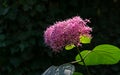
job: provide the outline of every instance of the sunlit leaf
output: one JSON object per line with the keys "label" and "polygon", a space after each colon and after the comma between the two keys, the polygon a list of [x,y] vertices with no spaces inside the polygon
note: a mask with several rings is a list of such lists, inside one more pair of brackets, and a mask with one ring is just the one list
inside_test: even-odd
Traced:
{"label": "sunlit leaf", "polygon": [[[104,44],[103,45],[99,45],[95,47],[92,51],[88,50],[85,50],[81,52],[82,57],[83,57],[86,64],[87,65],[92,65],[107,64],[115,64],[119,62],[120,58],[120,49],[117,47],[112,45]],[[76,57],[76,60],[81,60],[80,56],[78,54]],[[82,61],[81,63],[80,61],[79,64],[83,65]]]}
{"label": "sunlit leaf", "polygon": [[66,46],[65,47],[66,50],[70,50],[74,48],[76,46],[74,44],[70,44]]}
{"label": "sunlit leaf", "polygon": [[80,36],[80,42],[84,44],[87,44],[91,42],[91,37],[86,35],[82,35],[84,36]]}

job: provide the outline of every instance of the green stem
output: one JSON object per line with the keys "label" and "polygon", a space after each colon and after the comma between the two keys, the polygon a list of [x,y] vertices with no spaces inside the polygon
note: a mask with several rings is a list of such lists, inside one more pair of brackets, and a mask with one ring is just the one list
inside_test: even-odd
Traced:
{"label": "green stem", "polygon": [[86,65],[84,60],[81,54],[80,55],[80,51],[78,47],[77,46],[77,50],[82,62],[83,62],[83,64],[85,67],[87,71],[88,75],[91,75],[87,66]]}

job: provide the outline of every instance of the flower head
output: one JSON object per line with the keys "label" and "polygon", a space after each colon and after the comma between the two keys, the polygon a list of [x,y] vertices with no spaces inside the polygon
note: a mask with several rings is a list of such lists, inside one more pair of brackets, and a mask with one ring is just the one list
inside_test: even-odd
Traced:
{"label": "flower head", "polygon": [[89,35],[89,37],[91,37],[90,33],[92,30],[92,28],[91,28],[86,25],[88,21],[89,22],[91,21],[87,20],[89,19],[83,20],[78,16],[76,16],[70,19],[64,20],[66,21],[61,21],[57,22],[53,25],[47,28],[45,32],[44,31],[44,35],[45,43],[53,49],[53,51],[58,52],[63,49],[66,45],[73,44],[77,46],[77,45],[81,45],[79,44],[81,43],[79,39],[80,39],[80,36],[85,35]]}

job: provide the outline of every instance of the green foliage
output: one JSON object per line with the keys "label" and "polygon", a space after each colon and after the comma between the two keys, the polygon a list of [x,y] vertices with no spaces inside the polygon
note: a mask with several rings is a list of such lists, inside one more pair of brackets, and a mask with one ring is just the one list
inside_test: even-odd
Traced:
{"label": "green foliage", "polygon": [[91,37],[84,35],[82,36],[80,36],[80,42],[84,44],[87,44],[91,42]]}
{"label": "green foliage", "polygon": [[[107,64],[115,64],[119,62],[120,58],[120,49],[118,47],[111,45],[107,44],[104,44],[96,46],[93,50],[85,50],[81,52],[81,54],[87,66],[88,65],[92,65]],[[77,55],[76,58],[76,60],[81,60],[79,55]],[[82,61],[81,63],[80,61],[79,64],[83,65]]]}
{"label": "green foliage", "polygon": [[70,50],[74,48],[76,46],[73,44],[72,44],[65,46],[66,51],[67,50]]}

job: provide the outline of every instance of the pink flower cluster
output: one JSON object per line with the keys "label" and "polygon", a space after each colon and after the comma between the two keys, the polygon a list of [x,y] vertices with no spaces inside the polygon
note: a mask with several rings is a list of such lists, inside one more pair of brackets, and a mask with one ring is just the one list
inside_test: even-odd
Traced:
{"label": "pink flower cluster", "polygon": [[86,24],[86,23],[91,21],[87,20],[89,19],[83,20],[78,16],[76,16],[70,19],[64,20],[66,21],[61,21],[57,22],[53,25],[47,28],[45,32],[44,31],[44,35],[45,43],[53,49],[53,51],[58,52],[62,50],[66,45],[73,44],[76,46],[80,44],[80,36],[85,35],[87,35],[91,37],[90,33],[92,30],[92,28],[88,27]]}

